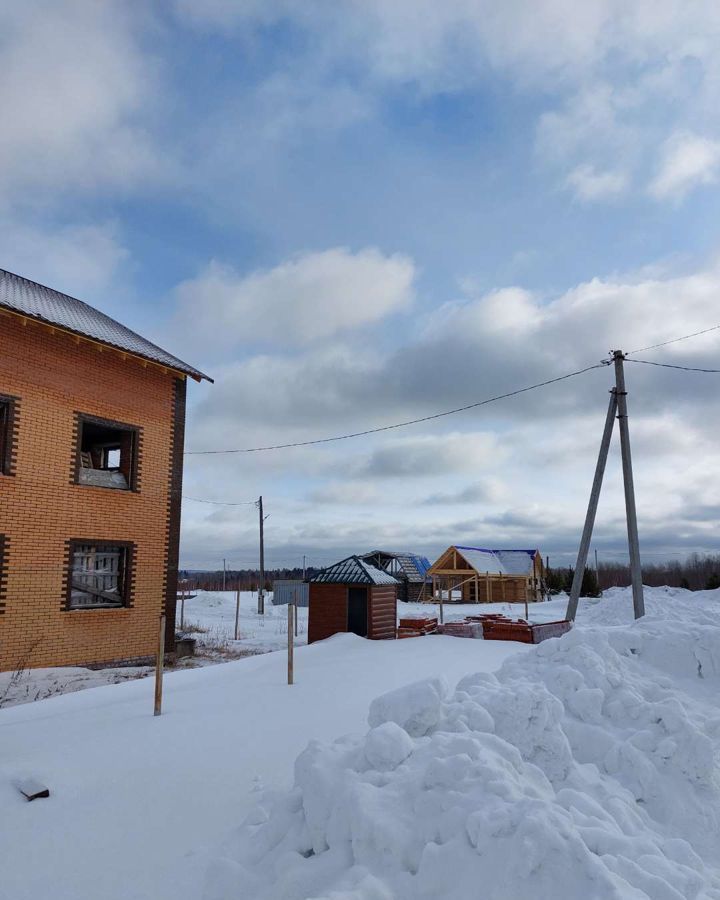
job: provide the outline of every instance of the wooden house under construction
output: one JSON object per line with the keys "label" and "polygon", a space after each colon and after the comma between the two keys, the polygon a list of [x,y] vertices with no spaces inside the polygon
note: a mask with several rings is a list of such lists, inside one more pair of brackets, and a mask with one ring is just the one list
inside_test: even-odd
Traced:
{"label": "wooden house under construction", "polygon": [[542,600],[544,593],[544,568],[540,550],[495,550],[455,545],[448,548],[430,568],[428,574],[432,583],[432,597],[438,597],[442,591],[443,600],[467,603],[492,602],[520,602]]}
{"label": "wooden house under construction", "polygon": [[340,561],[316,574],[309,583],[308,643],[324,639],[337,633],[348,632],[372,639],[394,639],[396,635],[396,613],[398,582],[393,576],[355,556]]}
{"label": "wooden house under construction", "polygon": [[421,601],[430,598],[431,584],[427,574],[430,567],[430,562],[426,557],[407,552],[397,552],[377,550],[364,554],[359,558],[394,576],[399,582],[398,599],[407,602]]}

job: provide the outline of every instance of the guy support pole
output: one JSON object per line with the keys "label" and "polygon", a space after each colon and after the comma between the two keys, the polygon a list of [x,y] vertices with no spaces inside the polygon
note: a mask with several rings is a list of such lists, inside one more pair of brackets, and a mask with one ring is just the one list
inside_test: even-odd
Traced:
{"label": "guy support pole", "polygon": [[574,620],[577,612],[578,603],[590,545],[601,489],[618,403],[616,391],[612,390],[608,408],[604,430],[599,453],[584,526],[577,558],[566,616],[567,620]]}
{"label": "guy support pole", "polygon": [[623,361],[625,357],[622,351],[616,349],[613,353],[616,381],[616,393],[617,397],[625,499],[634,612],[636,619],[644,616],[645,612],[636,510],[627,408],[627,395],[625,384]]}
{"label": "guy support pole", "polygon": [[264,555],[264,528],[263,499],[261,495],[258,501],[259,517],[260,553],[260,580],[258,592],[258,615],[264,615],[264,592],[265,578]]}

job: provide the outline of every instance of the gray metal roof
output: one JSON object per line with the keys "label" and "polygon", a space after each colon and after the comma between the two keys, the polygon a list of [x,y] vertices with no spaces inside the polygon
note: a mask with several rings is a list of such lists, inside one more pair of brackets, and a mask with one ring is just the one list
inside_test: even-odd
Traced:
{"label": "gray metal roof", "polygon": [[197,379],[213,380],[208,376],[147,340],[98,310],[79,300],[0,268],[0,307],[94,340],[187,374]]}
{"label": "gray metal roof", "polygon": [[352,556],[338,562],[316,574],[310,581],[318,583],[353,584],[369,584],[376,585],[389,584],[394,585],[398,584],[398,580],[391,575],[373,566],[356,556]]}

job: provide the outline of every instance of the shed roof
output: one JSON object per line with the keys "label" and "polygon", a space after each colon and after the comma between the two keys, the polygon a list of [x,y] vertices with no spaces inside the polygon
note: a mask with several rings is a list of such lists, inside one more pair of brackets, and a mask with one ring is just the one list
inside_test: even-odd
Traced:
{"label": "shed roof", "polygon": [[374,585],[391,584],[398,584],[398,580],[386,572],[371,565],[357,556],[350,556],[317,573],[310,580],[315,583],[358,584],[370,584]]}
{"label": "shed roof", "polygon": [[373,562],[377,561],[381,567],[387,571],[391,571],[395,576],[412,583],[424,583],[427,579],[427,572],[430,567],[430,562],[426,557],[408,552],[400,552],[376,550],[362,555],[360,559]]}
{"label": "shed roof", "polygon": [[0,268],[0,307],[30,318],[96,341],[186,374],[196,379],[212,381],[208,376],[174,356],[93,307],[77,299],[13,273]]}

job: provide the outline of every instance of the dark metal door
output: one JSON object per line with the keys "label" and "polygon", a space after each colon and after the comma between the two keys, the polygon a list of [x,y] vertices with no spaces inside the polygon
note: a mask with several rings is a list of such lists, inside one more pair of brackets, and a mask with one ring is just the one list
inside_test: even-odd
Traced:
{"label": "dark metal door", "polygon": [[368,631],[368,624],[367,620],[368,616],[367,588],[363,587],[348,587],[348,631],[362,637],[367,637]]}

